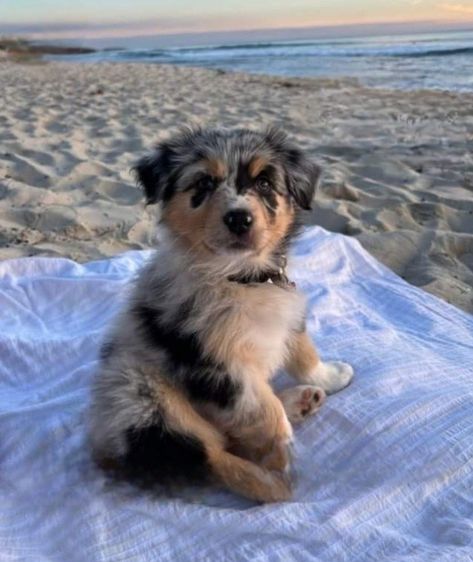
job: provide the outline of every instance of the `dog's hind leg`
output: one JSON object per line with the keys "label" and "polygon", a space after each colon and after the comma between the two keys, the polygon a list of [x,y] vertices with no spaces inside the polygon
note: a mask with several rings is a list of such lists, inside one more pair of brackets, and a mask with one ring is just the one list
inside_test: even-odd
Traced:
{"label": "dog's hind leg", "polygon": [[289,499],[291,492],[290,485],[281,473],[272,472],[225,450],[226,444],[225,438],[213,425],[203,418],[198,413],[181,393],[170,387],[164,394],[162,405],[166,413],[166,419],[168,427],[181,434],[187,435],[199,441],[205,450],[206,460],[212,476],[219,482],[232,491],[253,500],[261,502],[268,502],[283,501]]}
{"label": "dog's hind leg", "polygon": [[298,381],[305,384],[314,385],[323,389],[327,394],[331,394],[343,389],[351,382],[354,374],[353,369],[349,364],[341,362],[322,362],[308,334],[306,331],[300,333],[294,333],[290,343],[290,354],[285,366],[288,373]]}

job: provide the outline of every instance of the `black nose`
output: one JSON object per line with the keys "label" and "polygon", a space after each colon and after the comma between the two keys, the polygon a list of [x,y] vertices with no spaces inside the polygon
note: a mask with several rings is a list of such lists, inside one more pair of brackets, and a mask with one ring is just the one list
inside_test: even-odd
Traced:
{"label": "black nose", "polygon": [[231,232],[237,235],[241,235],[247,232],[251,227],[253,220],[251,213],[246,210],[241,209],[237,209],[228,212],[223,218],[223,221]]}

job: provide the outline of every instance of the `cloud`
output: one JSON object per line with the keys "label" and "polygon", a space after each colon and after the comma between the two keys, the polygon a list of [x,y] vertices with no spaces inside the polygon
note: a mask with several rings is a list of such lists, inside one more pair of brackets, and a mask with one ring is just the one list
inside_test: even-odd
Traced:
{"label": "cloud", "polygon": [[447,3],[442,3],[437,6],[445,11],[458,14],[473,15],[473,6],[462,3],[455,3],[445,2]]}

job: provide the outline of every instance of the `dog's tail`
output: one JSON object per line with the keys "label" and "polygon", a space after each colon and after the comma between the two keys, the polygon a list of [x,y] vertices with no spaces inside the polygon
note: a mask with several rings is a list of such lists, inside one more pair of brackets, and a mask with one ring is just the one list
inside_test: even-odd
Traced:
{"label": "dog's tail", "polygon": [[283,501],[289,499],[291,495],[291,488],[288,482],[281,473],[273,472],[260,467],[254,463],[241,458],[219,448],[207,451],[209,462],[213,473],[222,484],[232,491],[253,500],[261,502],[272,502]]}

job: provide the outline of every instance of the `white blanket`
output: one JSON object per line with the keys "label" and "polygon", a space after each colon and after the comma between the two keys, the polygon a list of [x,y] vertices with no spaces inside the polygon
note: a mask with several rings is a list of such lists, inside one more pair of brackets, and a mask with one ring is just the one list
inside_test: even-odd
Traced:
{"label": "white blanket", "polygon": [[[126,285],[149,254],[142,252],[127,253],[112,260],[79,265],[69,260],[32,258],[0,263],[0,561],[180,561],[292,561],[473,560],[473,318],[402,281],[370,257],[354,240],[313,228],[304,232],[293,253],[290,275],[309,298],[308,325],[324,358],[348,361],[357,369],[352,386],[329,398],[321,412],[296,431],[297,485],[291,502],[260,506],[219,490],[191,490],[157,499],[129,487],[110,485],[89,459],[85,431],[90,382],[96,367],[101,336],[126,294]],[[276,382],[285,386],[289,381],[282,373]]]}

